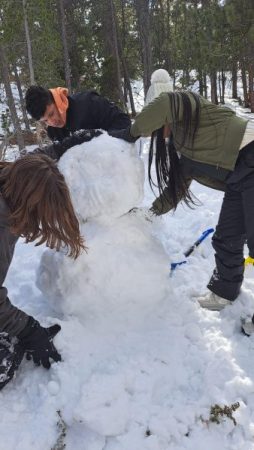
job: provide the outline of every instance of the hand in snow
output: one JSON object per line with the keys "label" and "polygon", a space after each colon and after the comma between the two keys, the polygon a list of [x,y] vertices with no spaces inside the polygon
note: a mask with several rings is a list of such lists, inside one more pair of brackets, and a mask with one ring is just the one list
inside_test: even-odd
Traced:
{"label": "hand in snow", "polygon": [[23,348],[27,355],[28,360],[32,358],[36,365],[41,365],[45,368],[49,369],[51,365],[49,360],[52,359],[56,362],[61,361],[61,356],[56,349],[53,343],[53,339],[56,335],[61,329],[60,325],[56,324],[48,328],[45,328],[40,325],[38,321],[31,317],[29,317],[28,323],[24,329],[19,335],[18,337]]}
{"label": "hand in snow", "polygon": [[151,210],[145,207],[134,207],[127,213],[129,214],[133,214],[137,216],[138,217],[144,218],[146,220],[150,222],[152,222],[155,216]]}

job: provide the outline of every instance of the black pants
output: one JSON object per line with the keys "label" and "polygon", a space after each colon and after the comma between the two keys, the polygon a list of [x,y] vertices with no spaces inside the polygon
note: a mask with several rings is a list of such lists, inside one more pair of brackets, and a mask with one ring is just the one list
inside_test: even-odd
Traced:
{"label": "black pants", "polygon": [[243,279],[244,267],[244,259],[243,250],[244,244],[246,241],[249,249],[249,256],[254,257],[254,142],[253,142],[240,151],[234,172],[227,178],[225,195],[223,201],[218,224],[212,240],[215,251],[215,255],[216,267],[207,287],[213,292],[218,295],[229,300],[235,300],[239,293]]}
{"label": "black pants", "polygon": [[24,350],[20,345],[15,338],[11,339],[6,333],[0,333],[0,390],[12,379],[20,364],[23,358],[24,354]]}

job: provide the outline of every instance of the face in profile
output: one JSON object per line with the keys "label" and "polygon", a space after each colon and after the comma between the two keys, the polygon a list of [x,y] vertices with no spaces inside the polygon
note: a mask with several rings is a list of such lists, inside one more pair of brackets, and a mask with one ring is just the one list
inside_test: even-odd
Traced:
{"label": "face in profile", "polygon": [[64,120],[57,108],[54,102],[46,106],[47,107],[45,113],[41,119],[39,120],[49,126],[60,128],[61,128],[65,125]]}

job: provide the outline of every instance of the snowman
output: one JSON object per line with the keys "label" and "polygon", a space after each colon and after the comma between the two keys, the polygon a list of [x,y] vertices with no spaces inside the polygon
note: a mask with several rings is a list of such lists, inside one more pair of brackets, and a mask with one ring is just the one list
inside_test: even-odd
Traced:
{"label": "snowman", "polygon": [[37,285],[59,315],[63,317],[75,316],[87,325],[97,320],[107,321],[108,317],[124,321],[135,316],[135,312],[142,308],[146,311],[153,309],[165,294],[168,282],[168,258],[161,244],[155,236],[156,221],[130,211],[142,203],[144,194],[144,163],[137,153],[136,146],[122,140],[111,137],[105,132],[90,141],[72,148],[63,155],[58,166],[64,176],[69,187],[74,207],[80,223],[81,233],[84,237],[87,249],[74,261],[66,256],[64,248],[58,252],[47,248],[42,255],[37,276]]}

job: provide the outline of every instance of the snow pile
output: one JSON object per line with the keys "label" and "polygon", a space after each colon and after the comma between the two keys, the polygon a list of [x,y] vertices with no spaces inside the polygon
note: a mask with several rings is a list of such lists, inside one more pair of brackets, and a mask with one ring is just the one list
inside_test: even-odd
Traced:
{"label": "snow pile", "polygon": [[[29,361],[24,361],[16,377],[0,394],[0,450],[62,450],[64,445],[66,450],[202,450],[254,450],[254,379],[253,375],[254,353],[254,337],[248,338],[240,333],[240,316],[253,312],[254,298],[254,268],[246,268],[245,280],[241,294],[233,306],[219,313],[202,310],[193,296],[204,291],[213,269],[214,259],[210,238],[203,242],[184,266],[179,266],[170,278],[169,273],[170,263],[184,260],[183,252],[208,228],[215,227],[220,209],[222,194],[193,183],[193,192],[203,203],[193,211],[180,205],[175,213],[148,221],[141,215],[127,214],[128,210],[139,203],[142,197],[143,175],[142,163],[130,145],[117,140],[117,150],[113,150],[115,140],[104,135],[90,143],[71,149],[61,161],[60,166],[69,182],[78,210],[89,251],[74,262],[62,254],[18,242],[7,283],[11,300],[46,325],[58,322],[63,328],[54,341],[62,356],[62,362],[52,364],[50,371],[36,367]],[[238,425],[228,418],[218,424],[209,422],[210,408],[216,404],[230,406],[237,402],[241,405],[233,415]],[[43,295],[34,286],[35,272],[41,257],[39,279]],[[151,206],[152,194],[146,182],[145,205]],[[94,177],[88,177],[93,169]]]}
{"label": "snow pile", "polygon": [[142,201],[144,180],[143,162],[135,155],[135,147],[125,142],[104,134],[89,142],[69,150],[60,161],[59,167],[66,179],[81,223],[81,230],[86,239],[88,253],[84,252],[75,262],[61,253],[49,250],[43,253],[38,275],[38,285],[44,294],[50,299],[56,310],[66,314],[74,314],[87,321],[89,317],[100,319],[117,313],[125,321],[128,313],[133,316],[135,307],[154,308],[157,301],[162,297],[167,286],[168,260],[163,248],[151,234],[152,223],[135,214],[127,212]]}
{"label": "snow pile", "polygon": [[127,212],[142,201],[143,197],[144,173],[144,168],[141,160],[137,157],[134,146],[126,143],[125,141],[110,137],[107,133],[103,133],[102,135],[85,144],[73,148],[64,154],[59,163],[59,168],[63,173],[70,188],[75,209],[79,215],[81,222],[85,222],[87,219],[104,216],[116,218]]}

